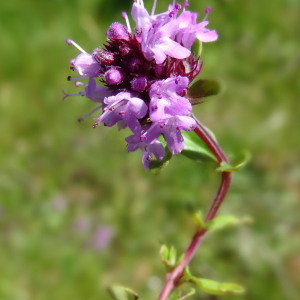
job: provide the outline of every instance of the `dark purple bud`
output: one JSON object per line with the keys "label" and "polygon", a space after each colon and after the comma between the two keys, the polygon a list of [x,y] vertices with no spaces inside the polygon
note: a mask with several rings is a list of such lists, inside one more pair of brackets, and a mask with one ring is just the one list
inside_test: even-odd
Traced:
{"label": "dark purple bud", "polygon": [[155,74],[158,78],[159,77],[163,74],[164,69],[162,65],[155,65],[154,71],[155,69]]}
{"label": "dark purple bud", "polygon": [[129,68],[131,72],[135,72],[137,71],[141,68],[141,64],[139,59],[137,58],[131,58],[129,62]]}
{"label": "dark purple bud", "polygon": [[127,40],[129,39],[128,34],[127,28],[122,24],[117,22],[115,22],[109,27],[108,32],[108,38],[122,39]]}
{"label": "dark purple bud", "polygon": [[115,69],[111,69],[105,73],[105,79],[107,84],[112,85],[117,85],[123,82],[123,81],[125,77],[124,73],[120,70]]}
{"label": "dark purple bud", "polygon": [[118,56],[118,54],[116,53],[111,52],[102,50],[100,49],[95,49],[93,53],[93,57],[94,57],[96,61],[102,65],[102,64],[107,65],[115,64]]}
{"label": "dark purple bud", "polygon": [[146,77],[137,77],[139,78],[135,78],[131,81],[131,85],[133,89],[134,90],[139,92],[143,92],[145,89],[147,85],[147,81]]}

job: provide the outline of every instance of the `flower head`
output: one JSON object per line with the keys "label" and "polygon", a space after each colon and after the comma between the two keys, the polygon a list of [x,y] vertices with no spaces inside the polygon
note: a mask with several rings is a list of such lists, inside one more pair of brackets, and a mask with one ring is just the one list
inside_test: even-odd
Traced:
{"label": "flower head", "polygon": [[[134,133],[126,139],[128,152],[142,149],[142,160],[147,171],[154,155],[160,162],[166,154],[163,145],[156,139],[162,134],[164,135],[169,149],[173,154],[181,152],[184,147],[184,141],[180,130],[190,131],[195,129],[196,124],[191,115],[192,105],[185,96],[189,86],[201,70],[202,62],[192,51],[192,46],[196,39],[206,43],[217,39],[216,31],[205,28],[209,22],[205,21],[211,8],[205,10],[206,15],[201,23],[196,23],[198,14],[186,10],[189,5],[188,1],[184,1],[182,12],[181,5],[174,3],[164,12],[155,15],[156,1],[155,1],[150,15],[146,9],[142,0],[135,0],[132,7],[131,14],[135,24],[133,33],[127,14],[123,11],[122,18],[126,21],[126,25],[115,22],[107,30],[107,40],[102,48],[96,48],[90,55],[73,41],[68,39],[67,43],[76,46],[81,52],[76,58],[70,61],[71,69],[77,71],[80,76],[73,78],[69,77],[68,80],[75,81],[77,86],[84,85],[85,89],[77,94],[65,94],[65,96],[81,95],[101,104],[91,112],[78,120],[82,120],[99,109],[102,109],[102,114],[97,118],[94,127],[103,123],[107,126],[117,125],[120,130],[127,127]],[[77,81],[88,77],[88,84]],[[98,86],[96,82],[104,83],[104,86]]]}

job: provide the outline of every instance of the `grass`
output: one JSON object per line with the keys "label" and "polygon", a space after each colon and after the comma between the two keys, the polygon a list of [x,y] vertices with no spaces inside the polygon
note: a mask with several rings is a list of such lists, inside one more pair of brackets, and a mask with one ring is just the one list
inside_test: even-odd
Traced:
{"label": "grass", "polygon": [[[76,119],[95,107],[92,102],[80,97],[67,99],[62,103],[62,89],[75,93],[77,88],[65,80],[69,74],[69,60],[78,54],[77,50],[64,43],[66,38],[72,38],[89,52],[105,41],[105,32],[112,21],[121,21],[121,10],[130,11],[131,1],[105,1],[96,0],[57,1],[12,0],[1,4],[0,11],[0,120],[1,136],[0,161],[0,299],[11,300],[110,299],[105,289],[110,284],[119,283],[135,290],[145,299],[155,299],[160,290],[149,290],[149,278],[156,276],[164,282],[164,271],[158,255],[161,242],[172,245],[183,252],[193,232],[193,225],[185,209],[187,202],[199,209],[206,210],[218,186],[218,176],[212,166],[197,164],[180,155],[174,157],[166,170],[158,177],[144,172],[140,153],[127,153],[124,139],[128,134],[127,130],[118,132],[116,128],[92,128],[92,119],[79,123]],[[190,1],[190,9],[200,12],[199,20],[206,5],[210,5],[213,9],[209,17],[209,28],[218,30],[219,38],[217,42],[204,45],[202,78],[218,78],[224,85],[224,92],[195,108],[195,114],[203,123],[214,131],[221,145],[229,156],[246,149],[252,153],[252,161],[235,175],[232,187],[219,214],[250,215],[255,221],[254,226],[237,228],[208,236],[190,266],[196,275],[222,281],[231,281],[244,285],[248,291],[244,296],[226,298],[252,300],[264,299],[281,300],[296,300],[300,297],[299,212],[300,147],[299,140],[300,95],[299,74],[299,21],[300,6],[297,0],[281,1],[195,1]],[[113,231],[113,238],[104,249],[92,245],[100,226],[109,226]],[[197,292],[191,299],[222,299]],[[158,11],[164,10],[168,2],[158,1]],[[76,226],[83,219],[88,225],[80,231]],[[153,4],[146,0],[146,5],[149,9]]]}

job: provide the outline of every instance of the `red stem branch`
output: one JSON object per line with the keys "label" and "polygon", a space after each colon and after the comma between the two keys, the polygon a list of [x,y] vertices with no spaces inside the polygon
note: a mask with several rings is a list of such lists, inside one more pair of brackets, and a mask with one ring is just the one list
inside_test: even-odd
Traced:
{"label": "red stem branch", "polygon": [[[184,269],[189,263],[193,257],[200,244],[204,237],[207,229],[200,229],[195,233],[189,246],[185,252],[184,257],[182,261],[177,267],[167,274],[167,278],[166,283],[159,297],[159,300],[167,300],[169,296],[172,291],[178,284],[183,275]],[[213,219],[216,214],[226,195],[230,185],[231,181],[231,173],[227,172],[223,172],[221,178],[221,183],[218,191],[211,205],[205,218],[205,222]],[[229,163],[228,159],[220,147],[217,143],[206,130],[200,122],[193,116],[197,124],[197,126],[194,131],[206,144],[210,149],[213,153],[217,159],[219,164],[223,162]]]}

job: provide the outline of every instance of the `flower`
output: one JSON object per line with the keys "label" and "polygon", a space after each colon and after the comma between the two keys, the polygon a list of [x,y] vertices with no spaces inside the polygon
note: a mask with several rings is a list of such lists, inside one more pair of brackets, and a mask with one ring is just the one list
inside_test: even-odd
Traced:
{"label": "flower", "polygon": [[[180,153],[184,147],[184,140],[181,133],[182,130],[187,131],[194,130],[196,125],[195,120],[191,117],[192,105],[185,96],[190,84],[200,72],[202,65],[202,61],[192,53],[192,46],[196,39],[202,42],[210,42],[217,39],[217,32],[207,29],[207,17],[211,9],[208,7],[205,11],[206,15],[201,22],[197,23],[198,14],[187,10],[188,1],[184,1],[182,12],[181,5],[174,3],[164,12],[155,15],[156,1],[155,1],[150,15],[145,8],[143,0],[135,0],[132,7],[131,14],[135,24],[133,33],[127,14],[123,11],[122,16],[127,25],[116,22],[112,23],[107,32],[107,40],[102,48],[96,48],[90,55],[72,40],[68,39],[67,43],[78,48],[82,53],[70,61],[71,69],[79,73],[79,77],[68,77],[68,81],[75,81],[77,86],[85,86],[84,90],[76,94],[68,94],[64,92],[65,97],[77,95],[85,96],[93,101],[101,104],[78,121],[81,121],[96,111],[102,108],[102,114],[95,121],[94,128],[102,123],[106,126],[113,126],[117,124],[119,130],[127,127],[134,133],[126,138],[128,153],[141,148],[143,166],[148,170],[154,155],[159,162],[165,155],[165,148],[158,140],[159,135],[164,135],[169,149],[173,154]],[[89,83],[85,84],[78,80],[88,78]],[[98,86],[96,82],[104,83],[104,86]]]}

